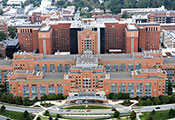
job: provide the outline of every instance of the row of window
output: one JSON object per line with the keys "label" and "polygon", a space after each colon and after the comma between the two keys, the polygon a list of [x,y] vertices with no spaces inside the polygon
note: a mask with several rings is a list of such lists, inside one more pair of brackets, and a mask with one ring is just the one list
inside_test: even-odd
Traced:
{"label": "row of window", "polygon": [[[113,64],[112,69],[113,72],[118,72],[119,70],[119,65],[117,64]],[[126,72],[126,64],[120,64],[120,72]],[[106,64],[105,67],[105,69],[107,72],[111,72],[111,64]],[[133,71],[134,69],[134,64],[128,64],[128,71]],[[141,69],[141,64],[136,64],[135,68],[136,66],[136,70]]]}
{"label": "row of window", "polygon": [[[42,66],[42,70],[40,70],[40,66],[38,63],[36,66],[35,64],[35,68],[34,66],[35,71],[39,71],[48,72],[48,67],[49,67],[49,72],[55,72],[56,71],[55,68],[55,64],[50,64],[49,66],[47,64],[43,64]],[[57,64],[56,68],[57,66],[57,72],[63,72],[63,68],[62,64]],[[69,64],[65,64],[64,68],[65,72],[69,72],[68,71],[70,67],[70,65]]]}
{"label": "row of window", "polygon": [[[55,93],[55,88],[54,84],[50,84],[48,87],[48,88],[45,86],[47,85],[40,85],[40,89],[39,87],[40,91],[40,96],[42,96],[46,95],[46,90],[47,88],[48,90],[49,95],[50,94],[63,94],[63,86],[60,84],[57,85],[57,92]],[[31,87],[31,91],[32,97],[37,97],[38,95],[38,89],[37,85],[32,85]],[[29,97],[29,85],[23,85],[23,93],[24,97]]]}
{"label": "row of window", "polygon": [[[140,83],[136,85],[136,96],[142,96],[143,94],[143,84],[140,84]],[[152,90],[151,85],[152,84],[148,83],[146,84],[145,85],[145,95],[147,96],[151,96],[151,92]],[[128,91],[127,92],[129,93],[132,98],[134,95],[134,84],[132,83],[130,84],[128,84],[128,89],[127,87]],[[126,85],[124,84],[120,84],[119,87],[119,92],[122,93],[126,93]],[[110,88],[111,91],[109,92],[113,93],[117,93],[117,85],[116,84],[112,84]]]}

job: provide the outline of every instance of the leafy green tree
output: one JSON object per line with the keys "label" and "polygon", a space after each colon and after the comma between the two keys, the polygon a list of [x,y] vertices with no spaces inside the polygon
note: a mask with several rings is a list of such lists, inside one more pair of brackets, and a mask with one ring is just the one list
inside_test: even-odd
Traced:
{"label": "leafy green tree", "polygon": [[27,110],[25,110],[23,114],[24,119],[25,118],[28,118],[29,116],[29,114]]}
{"label": "leafy green tree", "polygon": [[159,98],[160,97],[155,97],[153,100],[153,104],[155,105],[159,105],[161,102]]}
{"label": "leafy green tree", "polygon": [[42,119],[38,116],[36,120],[40,120]]}
{"label": "leafy green tree", "polygon": [[26,105],[27,106],[32,104],[31,99],[30,101],[28,97],[25,97],[23,101],[23,105]]}
{"label": "leafy green tree", "polygon": [[152,102],[150,98],[149,97],[146,101],[147,105],[152,105]]}
{"label": "leafy green tree", "polygon": [[156,113],[156,111],[154,110],[152,110],[151,115],[155,115]]}
{"label": "leafy green tree", "polygon": [[0,9],[0,15],[4,15],[2,14],[4,13],[2,9]]}
{"label": "leafy green tree", "polygon": [[131,120],[135,120],[136,118],[136,112],[134,111],[133,110],[130,114],[130,118]]}
{"label": "leafy green tree", "polygon": [[0,41],[7,39],[6,38],[6,34],[4,32],[0,31]]}
{"label": "leafy green tree", "polygon": [[58,120],[58,118],[55,118],[55,120]]}
{"label": "leafy green tree", "polygon": [[47,109],[44,113],[45,116],[49,116],[50,114],[48,110]]}
{"label": "leafy green tree", "polygon": [[168,115],[172,117],[174,117],[175,115],[175,110],[171,108],[169,111]]}
{"label": "leafy green tree", "polygon": [[120,112],[116,110],[114,113],[114,118],[119,118],[120,114]]}
{"label": "leafy green tree", "polygon": [[6,108],[3,104],[1,107],[1,112],[4,112]]}
{"label": "leafy green tree", "polygon": [[172,95],[172,84],[169,79],[168,84],[168,95]]}
{"label": "leafy green tree", "polygon": [[52,118],[53,117],[49,116],[49,120],[52,120]]}
{"label": "leafy green tree", "polygon": [[57,118],[61,118],[62,116],[59,114],[56,115]]}
{"label": "leafy green tree", "polygon": [[9,35],[12,39],[13,38],[16,36],[17,32],[17,30],[15,26],[9,26],[8,29]]}

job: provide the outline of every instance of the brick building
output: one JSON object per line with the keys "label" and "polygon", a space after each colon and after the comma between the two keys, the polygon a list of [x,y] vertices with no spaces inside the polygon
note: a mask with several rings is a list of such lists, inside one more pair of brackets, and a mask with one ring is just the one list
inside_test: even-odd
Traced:
{"label": "brick building", "polygon": [[175,11],[174,10],[170,10],[170,11],[165,10],[163,11],[153,11],[148,14],[148,22],[165,23],[175,23]]}
{"label": "brick building", "polygon": [[80,92],[97,92],[101,91],[106,94],[123,92],[121,93],[129,93],[131,97],[142,96],[154,96],[165,95],[166,90],[166,86],[165,84],[168,77],[173,83],[174,79],[174,58],[163,58],[161,52],[157,51],[137,52],[130,54],[93,54],[93,52],[88,50],[81,55],[49,55],[37,54],[25,52],[18,52],[14,54],[13,60],[0,60],[1,82],[8,82],[9,88],[9,92],[15,96],[30,97],[30,98],[39,97],[50,94],[58,94],[69,95],[69,93]]}
{"label": "brick building", "polygon": [[[72,54],[76,54],[80,53],[81,54],[85,47],[84,44],[87,39],[84,39],[86,34],[86,38],[88,38],[91,42],[91,47],[95,54],[96,53],[102,53],[100,54],[109,53],[111,49],[119,52],[122,53],[130,53],[132,52],[130,48],[131,41],[134,39],[134,48],[133,52],[138,52],[140,49],[145,50],[159,50],[160,38],[160,25],[156,23],[142,23],[138,24],[132,23],[132,25],[136,30],[129,30],[127,26],[129,24],[125,21],[111,21],[105,22],[92,20],[88,19],[90,20],[78,21],[69,21],[65,22],[61,21],[55,22],[51,22],[47,24],[43,24],[42,26],[34,25],[28,25],[18,26],[18,37],[22,52],[23,51],[32,52],[33,50],[38,49],[40,54],[41,53],[45,53],[40,49],[39,48],[39,39],[41,33],[40,31],[44,26],[51,27],[52,33],[50,37],[52,46],[48,49],[53,52],[47,52],[50,54],[54,53],[58,51],[63,52],[69,52]],[[47,30],[44,34],[49,34]],[[86,30],[91,28],[91,31]],[[131,37],[127,36],[130,34],[130,36]],[[132,35],[134,35],[134,37],[131,36]]]}
{"label": "brick building", "polygon": [[0,31],[4,32],[6,35],[7,38],[8,36],[8,28],[5,18],[4,19],[1,15],[0,22]]}

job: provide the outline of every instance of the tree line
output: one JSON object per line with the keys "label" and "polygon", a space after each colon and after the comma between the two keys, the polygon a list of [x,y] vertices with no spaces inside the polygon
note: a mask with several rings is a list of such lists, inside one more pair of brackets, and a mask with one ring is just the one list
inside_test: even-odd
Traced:
{"label": "tree line", "polygon": [[58,8],[59,7],[66,7],[72,5],[76,7],[76,9],[80,8],[81,9],[87,7],[89,8],[89,11],[93,10],[95,8],[99,8],[104,10],[106,9],[110,9],[114,15],[120,13],[122,8],[153,8],[162,7],[160,6],[164,5],[166,9],[171,10],[175,9],[175,0],[104,0],[104,1],[101,5],[99,1],[100,0],[73,0],[73,2],[70,2],[66,0],[60,0],[56,2],[54,1],[56,0],[52,0]]}

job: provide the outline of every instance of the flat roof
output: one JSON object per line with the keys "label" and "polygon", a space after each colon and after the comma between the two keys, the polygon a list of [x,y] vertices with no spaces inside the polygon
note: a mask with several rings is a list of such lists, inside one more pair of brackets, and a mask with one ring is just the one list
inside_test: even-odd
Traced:
{"label": "flat roof", "polygon": [[160,26],[160,24],[156,23],[137,23],[136,26]]}
{"label": "flat roof", "polygon": [[50,26],[42,26],[40,30],[40,32],[49,32],[50,31],[52,27]]}
{"label": "flat roof", "polygon": [[35,61],[73,61],[74,60],[74,56],[76,55],[44,55],[42,59],[38,59]]}
{"label": "flat roof", "polygon": [[139,60],[141,59],[137,57],[133,57],[133,55],[131,54],[101,54],[101,59],[104,60]]}
{"label": "flat roof", "polygon": [[12,60],[0,60],[0,66],[12,66]]}
{"label": "flat roof", "polygon": [[127,25],[126,28],[128,31],[138,31],[138,30],[135,25]]}
{"label": "flat roof", "polygon": [[175,64],[175,58],[164,58],[163,61],[164,64]]}
{"label": "flat roof", "polygon": [[46,72],[45,74],[44,72],[42,79],[30,79],[20,78],[16,78],[15,81],[17,80],[18,81],[24,81],[24,80],[28,81],[33,80],[39,81],[48,80],[63,80],[64,78],[64,73],[62,72],[59,73],[59,72],[50,73]]}

